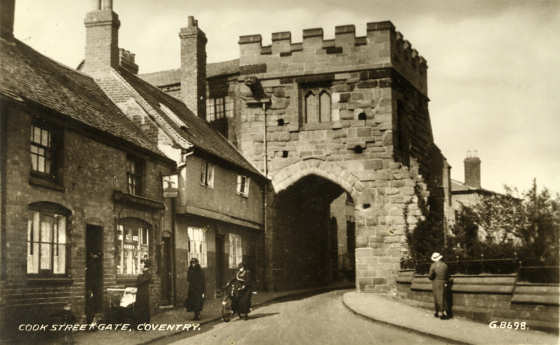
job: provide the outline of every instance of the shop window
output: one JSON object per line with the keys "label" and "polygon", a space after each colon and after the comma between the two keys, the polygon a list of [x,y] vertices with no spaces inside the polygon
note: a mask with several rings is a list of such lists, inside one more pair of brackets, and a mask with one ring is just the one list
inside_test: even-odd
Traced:
{"label": "shop window", "polygon": [[201,185],[205,186],[206,187],[213,188],[214,186],[214,165],[211,164],[205,161],[202,161],[201,166],[201,170],[200,181]]}
{"label": "shop window", "polygon": [[238,175],[237,178],[237,194],[241,195],[242,196],[247,197],[249,196],[249,192],[250,178],[246,176],[242,175]]}
{"label": "shop window", "polygon": [[137,219],[127,219],[120,222],[117,226],[117,230],[115,254],[115,261],[117,265],[117,274],[135,276],[141,274],[144,263],[150,256],[151,233],[149,224]]}
{"label": "shop window", "polygon": [[203,267],[207,267],[207,246],[205,236],[205,229],[196,227],[188,227],[188,263],[193,258],[197,258],[202,268]]}
{"label": "shop window", "polygon": [[237,268],[240,263],[242,262],[243,256],[241,236],[239,235],[230,233],[228,237],[229,241],[229,268]]}
{"label": "shop window", "polygon": [[27,228],[27,275],[49,276],[66,275],[68,271],[69,242],[67,227],[67,218],[68,212],[60,211],[63,208],[50,205],[50,207],[36,207],[30,210]]}

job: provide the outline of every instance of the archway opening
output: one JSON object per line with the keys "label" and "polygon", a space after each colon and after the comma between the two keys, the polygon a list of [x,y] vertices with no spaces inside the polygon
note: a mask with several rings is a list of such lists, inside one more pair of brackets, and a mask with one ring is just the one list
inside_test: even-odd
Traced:
{"label": "archway opening", "polygon": [[290,289],[323,286],[343,282],[354,284],[355,270],[355,241],[354,202],[351,196],[339,185],[325,178],[315,175],[306,175],[275,196],[273,205],[274,215],[272,237],[272,275],[275,289]]}

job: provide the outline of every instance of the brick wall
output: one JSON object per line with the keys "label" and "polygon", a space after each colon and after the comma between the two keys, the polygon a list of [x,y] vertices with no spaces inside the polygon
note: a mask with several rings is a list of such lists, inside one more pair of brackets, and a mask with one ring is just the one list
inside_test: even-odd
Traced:
{"label": "brick wall", "polygon": [[[159,243],[162,218],[172,216],[169,212],[114,202],[113,195],[115,189],[126,193],[126,159],[128,150],[135,151],[132,147],[126,151],[92,139],[84,129],[75,129],[60,123],[64,138],[63,151],[62,188],[53,189],[30,183],[29,143],[31,120],[30,113],[40,117],[45,115],[35,110],[23,111],[12,107],[8,121],[7,172],[6,180],[7,192],[6,208],[7,214],[5,246],[7,272],[2,291],[3,313],[9,315],[10,325],[5,325],[6,334],[11,333],[15,324],[24,321],[40,320],[47,321],[50,314],[61,310],[65,303],[71,303],[73,312],[78,319],[83,319],[85,310],[85,269],[86,260],[85,233],[87,224],[101,226],[103,230],[103,288],[122,286],[132,281],[121,281],[117,275],[114,255],[115,249],[115,229],[119,218],[132,217],[139,218],[152,226],[151,256],[156,259],[155,243]],[[35,279],[26,274],[26,261],[28,205],[40,201],[47,201],[61,205],[72,211],[68,223],[70,246],[70,271],[67,277],[60,279]],[[161,175],[170,173],[171,167],[140,153],[135,153],[145,159],[144,197],[162,202]],[[153,269],[152,297],[153,309],[159,304],[159,284],[158,269]]]}

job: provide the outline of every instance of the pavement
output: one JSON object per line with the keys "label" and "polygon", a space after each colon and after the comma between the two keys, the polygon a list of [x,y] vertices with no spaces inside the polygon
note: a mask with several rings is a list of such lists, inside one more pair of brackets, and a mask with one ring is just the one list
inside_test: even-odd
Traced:
{"label": "pavement", "polygon": [[[61,344],[90,345],[106,344],[115,345],[128,345],[149,344],[161,339],[169,337],[185,332],[193,332],[192,328],[188,329],[183,328],[178,330],[135,331],[83,331],[70,333],[71,339],[60,337],[46,339],[23,341],[22,344],[32,344],[57,345]],[[177,308],[164,310],[152,316],[149,324],[158,325],[184,325],[189,324],[201,326],[210,323],[221,320],[221,299],[216,298],[205,301],[200,321],[193,321],[193,312],[186,313],[185,308]],[[302,289],[276,292],[259,292],[252,296],[252,309],[287,298],[310,295],[335,290],[353,288],[347,281],[327,286],[327,287]]]}
{"label": "pavement", "polygon": [[460,344],[482,344],[486,345],[499,344],[549,344],[554,345],[559,343],[559,336],[539,331],[532,330],[491,328],[489,324],[479,323],[458,316],[448,320],[442,320],[433,316],[433,311],[409,305],[392,296],[369,293],[360,293],[353,291],[343,294],[343,304],[354,313],[370,320],[407,330],[448,342]]}
{"label": "pavement", "polygon": [[[343,294],[341,303],[353,313],[371,321],[430,337],[441,342],[460,344],[549,344],[553,345],[560,344],[558,336],[548,333],[532,330],[490,328],[488,324],[480,323],[459,317],[448,320],[442,320],[433,317],[433,312],[429,310],[407,304],[393,296],[370,293],[359,293],[352,290]],[[135,331],[106,331],[76,332],[72,334],[71,344],[105,344],[118,345],[149,344],[187,331],[181,330]],[[205,302],[200,321],[192,321],[193,313],[187,313],[184,308],[169,309],[152,316],[151,324],[192,324],[197,323],[201,326],[221,319],[221,299],[213,299]],[[316,294],[333,290],[349,288],[347,283],[320,288],[305,289],[276,292],[260,292],[252,297],[253,308],[266,305],[284,299]],[[47,342],[43,340],[39,343],[50,345],[65,344],[63,337],[58,337]]]}

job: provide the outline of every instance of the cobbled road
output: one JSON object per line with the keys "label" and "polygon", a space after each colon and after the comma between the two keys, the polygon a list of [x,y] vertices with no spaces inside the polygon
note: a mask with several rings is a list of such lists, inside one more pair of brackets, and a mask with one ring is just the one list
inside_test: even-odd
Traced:
{"label": "cobbled road", "polygon": [[290,344],[299,345],[310,344],[314,345],[379,344],[446,344],[438,340],[397,328],[367,320],[349,311],[342,303],[342,295],[344,291],[339,290],[301,299],[279,302],[257,308],[250,313],[248,321],[236,318],[228,323],[218,322],[202,325],[199,332],[187,332],[180,335],[164,339],[154,343],[160,345],[165,344],[186,345],[190,344],[211,345],[239,345],[244,344],[265,345]]}

